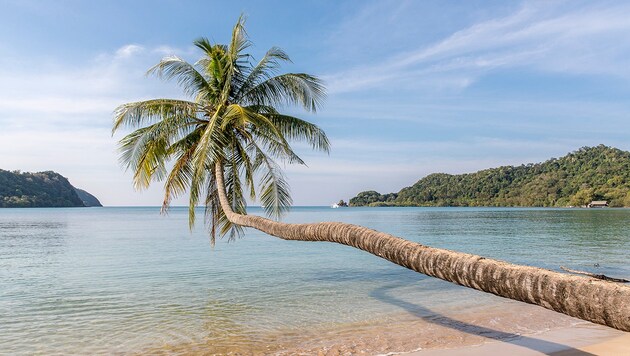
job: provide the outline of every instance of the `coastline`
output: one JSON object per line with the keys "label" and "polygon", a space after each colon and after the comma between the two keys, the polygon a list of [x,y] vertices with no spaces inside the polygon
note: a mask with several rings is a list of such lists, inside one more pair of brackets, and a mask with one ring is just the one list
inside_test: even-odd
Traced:
{"label": "coastline", "polygon": [[210,342],[204,343],[169,345],[138,352],[138,354],[189,355],[219,354],[224,355],[369,355],[392,356],[445,356],[507,354],[518,356],[541,355],[555,355],[559,356],[615,354],[620,350],[627,354],[630,350],[630,334],[563,315],[536,306],[503,300],[490,307],[474,308],[474,310],[461,310],[446,314],[399,314],[387,320],[325,327],[315,327],[303,330],[286,330],[264,336],[264,342],[251,342],[241,339],[232,341],[237,348],[226,348]]}
{"label": "coastline", "polygon": [[603,326],[590,323],[581,323],[573,326],[549,330],[537,334],[527,335],[510,340],[488,341],[481,344],[439,349],[420,350],[404,353],[389,353],[390,356],[471,356],[494,355],[530,356],[541,355],[566,356],[607,355],[625,355],[630,354],[630,334]]}
{"label": "coastline", "polygon": [[[100,209],[43,209],[36,212],[13,208],[0,216],[0,225],[6,237],[0,253],[13,258],[2,260],[8,287],[0,298],[12,306],[0,318],[5,330],[0,335],[4,351],[13,355],[45,354],[270,355],[403,355],[410,352],[467,349],[467,354],[487,344],[514,346],[534,352],[551,343],[563,345],[552,350],[579,349],[602,341],[591,334],[583,334],[579,345],[545,337],[557,330],[577,330],[587,323],[548,310],[482,293],[402,269],[359,252],[336,245],[290,243],[253,232],[236,245],[219,243],[216,250],[209,250],[206,232],[198,230],[191,238],[180,231],[187,221],[185,208],[174,209],[169,216],[157,219],[159,208],[106,208]],[[600,210],[596,219],[569,211],[510,209],[358,209],[302,208],[293,210],[290,221],[330,221],[335,218],[380,229],[393,228],[392,233],[455,250],[479,252],[510,261],[525,261],[552,269],[561,261],[577,268],[599,262],[601,273],[628,278],[626,229],[630,221],[630,210]],[[516,343],[518,339],[531,343],[536,350]]]}

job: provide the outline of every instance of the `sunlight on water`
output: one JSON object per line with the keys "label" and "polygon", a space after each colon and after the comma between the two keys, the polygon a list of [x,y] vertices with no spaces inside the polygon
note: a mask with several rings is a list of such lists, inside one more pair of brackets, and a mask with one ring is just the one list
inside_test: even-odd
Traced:
{"label": "sunlight on water", "polygon": [[[308,349],[333,337],[352,339],[355,332],[406,318],[465,313],[507,303],[501,299],[472,291],[414,273],[362,252],[337,244],[282,241],[249,229],[244,239],[231,243],[220,241],[213,250],[201,225],[191,233],[187,230],[186,209],[175,208],[168,216],[159,216],[159,208],[102,208],[95,209],[0,209],[0,350],[8,354],[139,353],[150,350],[172,353],[211,346],[218,352],[256,348],[259,352],[289,348],[305,342],[304,335],[310,335]],[[630,248],[630,210],[618,209],[586,210],[538,209],[406,208],[296,208],[285,220],[289,222],[340,221],[363,225],[430,245],[554,269],[562,265],[628,278],[630,274],[627,252]],[[334,336],[326,330],[337,330]]]}

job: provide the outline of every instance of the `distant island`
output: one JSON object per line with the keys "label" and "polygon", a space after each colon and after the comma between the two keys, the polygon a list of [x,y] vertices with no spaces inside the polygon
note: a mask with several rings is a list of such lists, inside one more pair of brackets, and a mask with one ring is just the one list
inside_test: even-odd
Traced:
{"label": "distant island", "polygon": [[16,171],[8,171],[0,169],[0,208],[54,207],[87,207],[102,206],[98,199],[86,191],[73,187],[67,179],[58,173],[51,171],[32,173]]}
{"label": "distant island", "polygon": [[552,207],[585,206],[594,201],[606,201],[610,207],[630,207],[630,152],[602,145],[595,147],[584,147],[561,158],[553,158],[541,163],[501,167],[483,170],[474,173],[454,175],[441,173],[430,174],[409,187],[404,188],[397,193],[381,194],[375,191],[363,191],[349,201],[349,206],[483,206],[506,207]]}

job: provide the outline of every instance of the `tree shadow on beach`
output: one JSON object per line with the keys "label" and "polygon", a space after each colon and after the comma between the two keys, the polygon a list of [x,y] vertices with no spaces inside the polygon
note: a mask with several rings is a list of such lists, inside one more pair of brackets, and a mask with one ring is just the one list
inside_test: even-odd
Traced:
{"label": "tree shadow on beach", "polygon": [[416,303],[411,303],[397,298],[387,292],[401,285],[387,285],[375,289],[370,292],[370,297],[400,308],[412,315],[417,317],[427,322],[469,334],[478,336],[523,347],[545,354],[561,351],[570,351],[572,355],[590,356],[594,354],[576,349],[570,346],[549,341],[498,330],[461,321],[435,312]]}

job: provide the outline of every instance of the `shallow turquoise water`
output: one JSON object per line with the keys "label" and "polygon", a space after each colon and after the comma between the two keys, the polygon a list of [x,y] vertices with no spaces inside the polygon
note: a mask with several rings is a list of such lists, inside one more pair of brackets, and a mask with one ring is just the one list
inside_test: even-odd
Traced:
{"label": "shallow turquoise water", "polygon": [[[229,243],[220,240],[212,250],[202,223],[191,233],[187,227],[187,209],[174,208],[168,216],[161,216],[158,208],[0,209],[0,354],[77,354],[141,352],[166,345],[208,343],[229,347],[241,344],[270,342],[266,337],[273,334],[297,335],[304,328],[333,328],[338,325],[394,318],[401,308],[381,296],[384,289],[399,299],[420,305],[418,313],[449,313],[495,303],[500,299],[417,274],[352,248],[328,243],[286,242],[249,229],[244,239]],[[554,269],[563,266],[630,278],[630,209],[618,209],[384,208],[355,208],[341,209],[297,207],[284,221],[291,222],[340,221],[363,225],[433,246],[468,252],[515,262]]]}

